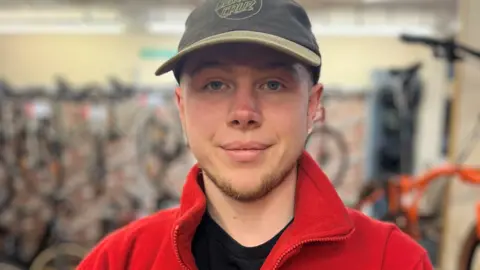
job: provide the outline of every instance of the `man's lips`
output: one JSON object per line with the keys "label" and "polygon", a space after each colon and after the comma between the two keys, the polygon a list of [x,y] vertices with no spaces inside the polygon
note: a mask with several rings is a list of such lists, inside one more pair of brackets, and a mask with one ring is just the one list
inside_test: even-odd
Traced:
{"label": "man's lips", "polygon": [[226,153],[230,159],[236,162],[243,163],[252,162],[258,159],[264,152],[264,150],[268,149],[271,145],[258,142],[233,142],[221,145],[221,147]]}
{"label": "man's lips", "polygon": [[241,142],[235,141],[237,142],[232,142],[224,144],[221,145],[221,148],[228,151],[241,151],[254,150],[252,151],[259,150],[264,150],[270,147],[271,145],[263,143],[257,142]]}

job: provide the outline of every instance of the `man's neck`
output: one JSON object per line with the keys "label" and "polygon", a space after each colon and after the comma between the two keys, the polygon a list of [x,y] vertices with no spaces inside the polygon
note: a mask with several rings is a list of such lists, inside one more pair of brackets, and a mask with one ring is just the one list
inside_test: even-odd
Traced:
{"label": "man's neck", "polygon": [[218,224],[234,239],[243,246],[250,247],[261,245],[271,239],[287,225],[292,219],[294,214],[295,194],[297,170],[295,169],[286,176],[283,182],[262,199],[252,202],[239,202],[227,196],[223,193],[208,179],[204,179],[205,191],[207,198],[207,210],[213,219]]}

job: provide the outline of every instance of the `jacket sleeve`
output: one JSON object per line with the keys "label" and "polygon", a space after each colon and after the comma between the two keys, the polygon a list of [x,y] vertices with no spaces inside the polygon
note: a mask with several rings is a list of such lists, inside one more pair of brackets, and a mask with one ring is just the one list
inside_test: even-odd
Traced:
{"label": "jacket sleeve", "polygon": [[421,258],[417,264],[413,269],[414,270],[433,270],[433,267],[431,263],[427,253],[425,253],[425,255]]}
{"label": "jacket sleeve", "polygon": [[384,253],[383,264],[382,270],[433,270],[433,267],[430,261],[428,254],[424,248],[413,239],[395,227],[392,231],[387,241]]}

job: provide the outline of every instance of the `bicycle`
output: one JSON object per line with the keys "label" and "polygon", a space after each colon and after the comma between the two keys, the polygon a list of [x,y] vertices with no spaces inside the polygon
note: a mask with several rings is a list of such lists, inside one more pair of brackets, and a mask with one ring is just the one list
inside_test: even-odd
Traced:
{"label": "bicycle", "polygon": [[[411,44],[417,44],[428,47],[432,50],[435,58],[445,59],[447,66],[447,77],[450,83],[455,83],[454,79],[456,78],[456,63],[462,61],[467,56],[478,59],[480,59],[480,50],[468,46],[457,41],[455,37],[451,36],[446,38],[436,38],[424,36],[404,34],[400,36],[400,41]],[[473,267],[472,257],[476,246],[478,247],[478,237],[475,240],[475,227],[470,232],[468,237],[463,247],[460,262],[461,269],[468,269],[468,267]],[[453,137],[456,135],[452,132],[454,129],[455,119],[450,119],[451,123],[447,130],[451,134],[448,134],[448,141],[455,141]],[[458,111],[455,100],[452,100],[452,109],[451,118],[457,117]],[[453,95],[457,97],[460,92],[460,88],[456,85],[452,85]],[[453,144],[450,143],[447,147],[450,156],[454,153]],[[480,236],[480,229],[478,229],[477,237]],[[478,265],[480,265],[480,257],[478,260]],[[480,248],[477,248],[479,254],[480,252]],[[448,201],[448,196],[446,200]]]}
{"label": "bicycle", "polygon": [[460,266],[459,270],[476,270],[480,269],[480,204],[478,202],[476,212],[476,226],[472,226],[468,233],[463,245],[461,253],[459,266]]}
{"label": "bicycle", "polygon": [[[10,226],[10,231],[4,229],[0,246],[2,258],[1,269],[27,269],[37,257],[42,254],[45,246],[49,245],[55,230],[53,225],[34,224],[37,226],[36,233],[32,233],[35,239],[24,240],[25,237],[32,237],[31,232],[26,236],[22,226],[30,222],[42,222],[42,212],[34,214],[28,206],[22,206],[22,197],[27,196],[37,200],[37,207],[40,201],[48,213],[51,208],[55,209],[59,205],[54,201],[50,200],[49,196],[61,187],[59,166],[61,168],[59,141],[48,120],[50,116],[48,112],[48,105],[44,103],[43,110],[37,100],[46,99],[50,97],[41,91],[26,91],[21,94],[15,94],[2,82],[2,96],[3,106],[7,100],[11,108],[10,117],[2,118],[2,132],[6,139],[3,148],[7,157],[6,164],[8,168],[7,186],[11,187],[9,191],[10,198],[3,203],[1,213],[7,215],[4,211],[9,210],[9,215],[13,215],[15,225]],[[51,178],[54,182],[53,185],[37,185],[38,175],[42,171],[49,171]],[[14,148],[5,149],[8,143],[13,142]],[[38,246],[34,247],[29,242],[39,242]],[[53,216],[57,218],[57,213],[53,209]],[[8,111],[2,110],[4,114]]]}
{"label": "bicycle", "polygon": [[[138,218],[139,210],[144,210],[138,202],[146,197],[142,193],[134,195],[125,185],[124,167],[137,164],[142,167],[136,179],[145,174],[149,181],[148,191],[156,191],[156,207],[148,208],[149,212],[177,205],[180,198],[163,181],[169,166],[188,152],[178,122],[168,116],[170,108],[164,104],[149,106],[142,103],[144,111],[134,117],[131,131],[120,131],[113,109],[117,101],[135,98],[151,101],[157,95],[153,91],[125,86],[115,81],[110,81],[113,91],[92,93],[100,86],[89,85],[75,92],[65,79],[58,78],[56,94],[39,93],[36,89],[28,89],[21,96],[5,84],[0,84],[0,90],[8,89],[8,97],[0,99],[0,149],[2,153],[0,163],[5,175],[0,175],[0,216],[9,222],[2,222],[0,229],[8,229],[0,237],[0,267],[16,267],[20,269],[60,269],[64,267],[74,267],[81,259],[86,246],[90,246],[92,238],[81,234],[88,224],[90,233],[98,225],[98,238]],[[84,118],[76,126],[84,125],[81,137],[61,128],[55,117],[62,114],[60,103],[67,103],[76,107],[93,108],[93,112],[85,110]],[[91,147],[91,152],[84,157],[96,157],[99,162],[86,166],[91,175],[86,177],[81,173],[65,173],[69,162],[62,159],[73,153],[71,147],[77,147],[83,143]],[[119,155],[117,149],[111,159],[108,148],[129,139],[133,147]],[[36,231],[35,238],[23,239],[25,234],[18,224],[24,220]],[[45,189],[39,180],[45,172],[55,183]],[[22,204],[32,198],[42,203],[33,209],[23,209]],[[88,189],[95,189],[97,194],[77,195]],[[47,117],[37,118],[39,110],[49,111]],[[153,171],[147,162],[148,158],[158,168]],[[28,252],[24,252],[21,241],[28,243]],[[42,217],[42,211],[48,212],[47,218]],[[8,191],[5,196],[2,192],[4,186]],[[90,143],[87,138],[97,137]],[[48,107],[54,102],[57,108]]]}
{"label": "bicycle", "polygon": [[135,96],[139,108],[127,125],[130,131],[127,131],[128,136],[133,137],[136,145],[136,153],[137,163],[140,167],[143,174],[153,186],[156,192],[156,209],[163,209],[172,207],[179,204],[180,194],[175,190],[169,187],[165,182],[167,170],[173,163],[179,160],[188,152],[188,148],[185,142],[178,117],[173,112],[174,109],[169,101],[173,100],[173,96],[164,93],[160,90],[154,90],[147,87],[142,87],[122,84],[121,82],[116,81],[117,88],[121,89],[119,92],[126,96]]}
{"label": "bicycle", "polygon": [[51,247],[50,247],[39,254],[33,261],[29,270],[41,270],[60,269],[64,269],[65,265],[69,265],[71,267],[67,269],[74,269],[83,259],[88,252],[88,249],[76,244],[72,243],[64,243]]}
{"label": "bicycle", "polygon": [[[350,164],[349,149],[345,137],[342,132],[325,122],[325,115],[324,105],[322,105],[317,108],[317,114],[314,121],[314,127],[308,134],[304,148],[313,155],[313,157],[323,170],[325,171],[334,187],[338,188],[342,185]],[[331,96],[327,94],[324,98],[326,103]]]}
{"label": "bicycle", "polygon": [[[441,203],[433,203],[436,207],[431,213],[425,214],[420,212],[420,203],[428,188],[436,181],[443,179],[442,177],[458,177],[462,182],[475,185],[480,185],[480,167],[460,165],[469,155],[480,136],[480,113],[477,122],[473,128],[465,145],[453,164],[445,164],[434,167],[419,175],[414,175],[402,174],[388,178],[388,181],[373,181],[365,186],[360,194],[358,201],[354,208],[361,210],[366,206],[378,203],[385,199],[387,203],[386,213],[377,218],[381,220],[394,223],[409,235],[427,247],[434,246],[439,243],[441,230],[440,223],[441,211],[438,207]],[[480,235],[478,230],[480,230],[480,215],[479,215],[474,226],[465,242],[460,265],[460,270],[473,270],[473,264],[475,253],[479,248]],[[429,255],[434,263],[437,261],[437,252],[431,251]]]}

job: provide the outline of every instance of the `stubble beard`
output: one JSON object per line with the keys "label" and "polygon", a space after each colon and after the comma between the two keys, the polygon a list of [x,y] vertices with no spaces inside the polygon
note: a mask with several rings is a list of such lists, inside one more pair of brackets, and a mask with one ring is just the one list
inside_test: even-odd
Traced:
{"label": "stubble beard", "polygon": [[285,166],[283,170],[278,169],[273,169],[271,173],[268,173],[260,177],[261,184],[255,189],[247,192],[236,189],[232,183],[231,179],[228,179],[219,175],[213,173],[206,168],[202,167],[202,171],[214,184],[220,191],[229,197],[237,201],[244,202],[252,202],[260,200],[266,196],[282,183],[291,172],[295,169],[298,164],[299,156],[296,160],[287,166]]}

